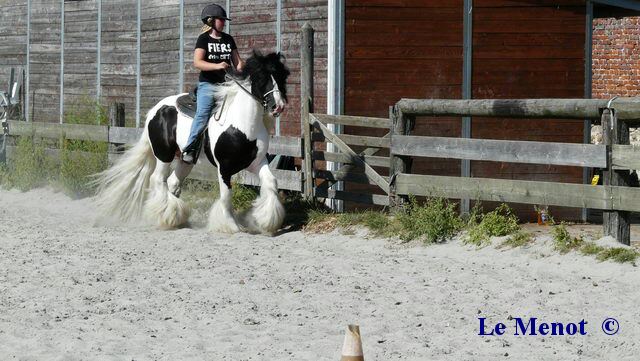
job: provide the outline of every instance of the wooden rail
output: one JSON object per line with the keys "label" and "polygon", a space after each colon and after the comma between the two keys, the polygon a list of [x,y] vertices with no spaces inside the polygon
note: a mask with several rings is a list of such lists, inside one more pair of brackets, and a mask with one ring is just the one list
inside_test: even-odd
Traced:
{"label": "wooden rail", "polygon": [[[290,171],[286,170],[272,169],[272,172],[278,181],[278,188],[281,189],[302,192],[302,173],[297,171]],[[188,177],[188,178],[214,182],[218,181],[217,169],[205,159],[201,158],[202,160],[195,165]],[[232,181],[239,184],[260,186],[259,177],[248,171],[243,171],[233,176]],[[45,150],[47,155],[54,159],[60,159],[62,152],[60,149],[53,149],[49,148]],[[16,146],[7,146],[7,158],[12,157],[16,150]],[[116,161],[123,154],[109,154],[110,163]],[[70,151],[72,156],[90,155],[86,152]]]}
{"label": "wooden rail", "polygon": [[[54,139],[58,139],[64,136],[67,139],[97,141],[126,144],[133,144],[138,141],[142,134],[143,128],[131,128],[93,125],[60,124],[52,123],[44,123],[17,121],[9,121],[9,135],[14,136],[31,136]],[[270,140],[268,153],[273,154],[277,154],[295,157],[302,157],[302,142],[300,138],[294,137],[273,136]]]}
{"label": "wooden rail", "polygon": [[[508,99],[492,100],[488,99],[466,100],[413,99],[401,99],[396,105],[397,110],[406,115],[437,116],[505,117],[512,118],[582,119],[600,119],[602,110],[607,107],[608,100],[598,99]],[[628,121],[629,125],[640,122],[640,98],[616,98],[611,103],[611,107],[616,109],[618,119]]]}
{"label": "wooden rail", "polygon": [[420,196],[429,196],[453,198],[467,197],[471,199],[490,201],[550,205],[608,210],[619,210],[640,212],[640,189],[636,188],[608,186],[594,186],[581,184],[512,180],[421,175],[407,174],[398,174],[395,181],[398,193]]}
{"label": "wooden rail", "polygon": [[607,164],[606,160],[607,152],[605,145],[577,144],[524,141],[515,141],[480,139],[466,139],[442,137],[404,136],[393,136],[391,152],[397,155],[442,158],[465,159],[473,160],[554,165],[562,165],[604,168]]}

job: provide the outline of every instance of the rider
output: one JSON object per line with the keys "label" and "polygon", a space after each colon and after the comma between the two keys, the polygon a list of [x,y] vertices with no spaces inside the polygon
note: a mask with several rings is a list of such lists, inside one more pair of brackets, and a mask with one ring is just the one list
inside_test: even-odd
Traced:
{"label": "rider", "polygon": [[199,139],[207,125],[214,105],[213,93],[217,85],[225,81],[225,73],[228,68],[235,66],[237,72],[242,71],[244,63],[239,54],[233,36],[223,32],[226,21],[230,21],[224,9],[215,3],[207,6],[202,10],[201,18],[204,24],[202,34],[197,38],[194,54],[194,65],[200,71],[197,93],[197,110],[193,120],[189,137],[182,154],[182,160],[187,163],[194,164],[201,144]]}

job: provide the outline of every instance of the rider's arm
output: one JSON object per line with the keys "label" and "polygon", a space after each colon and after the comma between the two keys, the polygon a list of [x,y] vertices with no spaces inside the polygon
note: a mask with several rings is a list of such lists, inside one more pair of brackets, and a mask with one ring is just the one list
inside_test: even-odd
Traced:
{"label": "rider's arm", "polygon": [[217,63],[210,63],[205,60],[206,53],[205,49],[200,48],[196,48],[194,52],[194,67],[200,70],[204,71],[208,71],[223,70],[230,66],[225,62]]}
{"label": "rider's arm", "polygon": [[233,63],[235,65],[236,69],[236,71],[240,72],[242,71],[244,66],[244,62],[241,58],[237,49],[233,49],[231,54]]}

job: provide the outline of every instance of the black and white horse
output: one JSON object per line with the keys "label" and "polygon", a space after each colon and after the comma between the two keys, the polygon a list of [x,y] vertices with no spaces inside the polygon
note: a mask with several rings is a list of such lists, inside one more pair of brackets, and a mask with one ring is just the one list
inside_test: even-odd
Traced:
{"label": "black and white horse", "polygon": [[[217,105],[210,118],[204,146],[206,157],[217,167],[220,190],[220,195],[209,212],[209,230],[233,233],[244,229],[251,232],[274,233],[281,225],[284,218],[284,209],[278,196],[276,179],[269,168],[266,154],[269,143],[269,130],[273,127],[276,109],[282,109],[286,100],[286,79],[289,74],[280,54],[272,53],[265,56],[255,52],[247,61],[241,75],[220,85],[215,95]],[[163,228],[175,228],[188,222],[190,211],[186,203],[179,198],[182,182],[194,167],[180,160],[180,151],[186,144],[193,119],[178,105],[186,95],[182,94],[164,98],[148,112],[142,138],[110,168],[97,175],[96,182],[98,190],[95,200],[102,214],[121,221],[135,221],[145,218]],[[260,177],[260,193],[250,209],[241,219],[234,214],[231,201],[231,177],[243,169],[247,169]],[[171,171],[171,162],[177,159],[175,170]]]}

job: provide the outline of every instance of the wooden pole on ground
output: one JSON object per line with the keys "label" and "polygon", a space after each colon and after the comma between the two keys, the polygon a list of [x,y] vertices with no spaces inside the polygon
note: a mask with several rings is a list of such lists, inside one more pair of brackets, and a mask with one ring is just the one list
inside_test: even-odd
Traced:
{"label": "wooden pole on ground", "polygon": [[[398,174],[410,172],[411,164],[411,159],[406,156],[400,156],[394,153],[390,149],[389,187],[389,205],[392,210],[397,211],[399,207],[403,204],[403,198],[396,193],[396,178]],[[393,144],[393,139],[394,135],[409,135],[411,128],[411,124],[412,118],[404,114],[397,105],[389,109],[390,119],[390,143]]]}
{"label": "wooden pole on ground", "polygon": [[301,78],[300,82],[301,94],[301,120],[302,134],[304,141],[304,165],[303,169],[304,173],[304,198],[308,200],[313,199],[313,180],[312,141],[309,114],[313,112],[313,99],[314,95],[313,92],[314,86],[313,82],[314,64],[314,29],[306,22],[301,29],[301,36],[302,40],[301,47]]}
{"label": "wooden pole on ground", "polygon": [[360,331],[358,325],[349,325],[346,331],[342,350],[341,361],[364,361]]}
{"label": "wooden pole on ground", "polygon": [[[628,170],[613,170],[612,154],[611,149],[613,145],[620,144],[626,145],[630,144],[629,137],[629,126],[624,122],[618,120],[614,109],[605,108],[602,113],[601,121],[603,133],[603,142],[608,147],[607,156],[607,168],[603,175],[603,184],[605,187],[612,186],[629,186],[630,175]],[[604,235],[610,235],[623,244],[630,245],[630,215],[628,211],[613,211],[605,210],[603,213],[603,219]]]}

